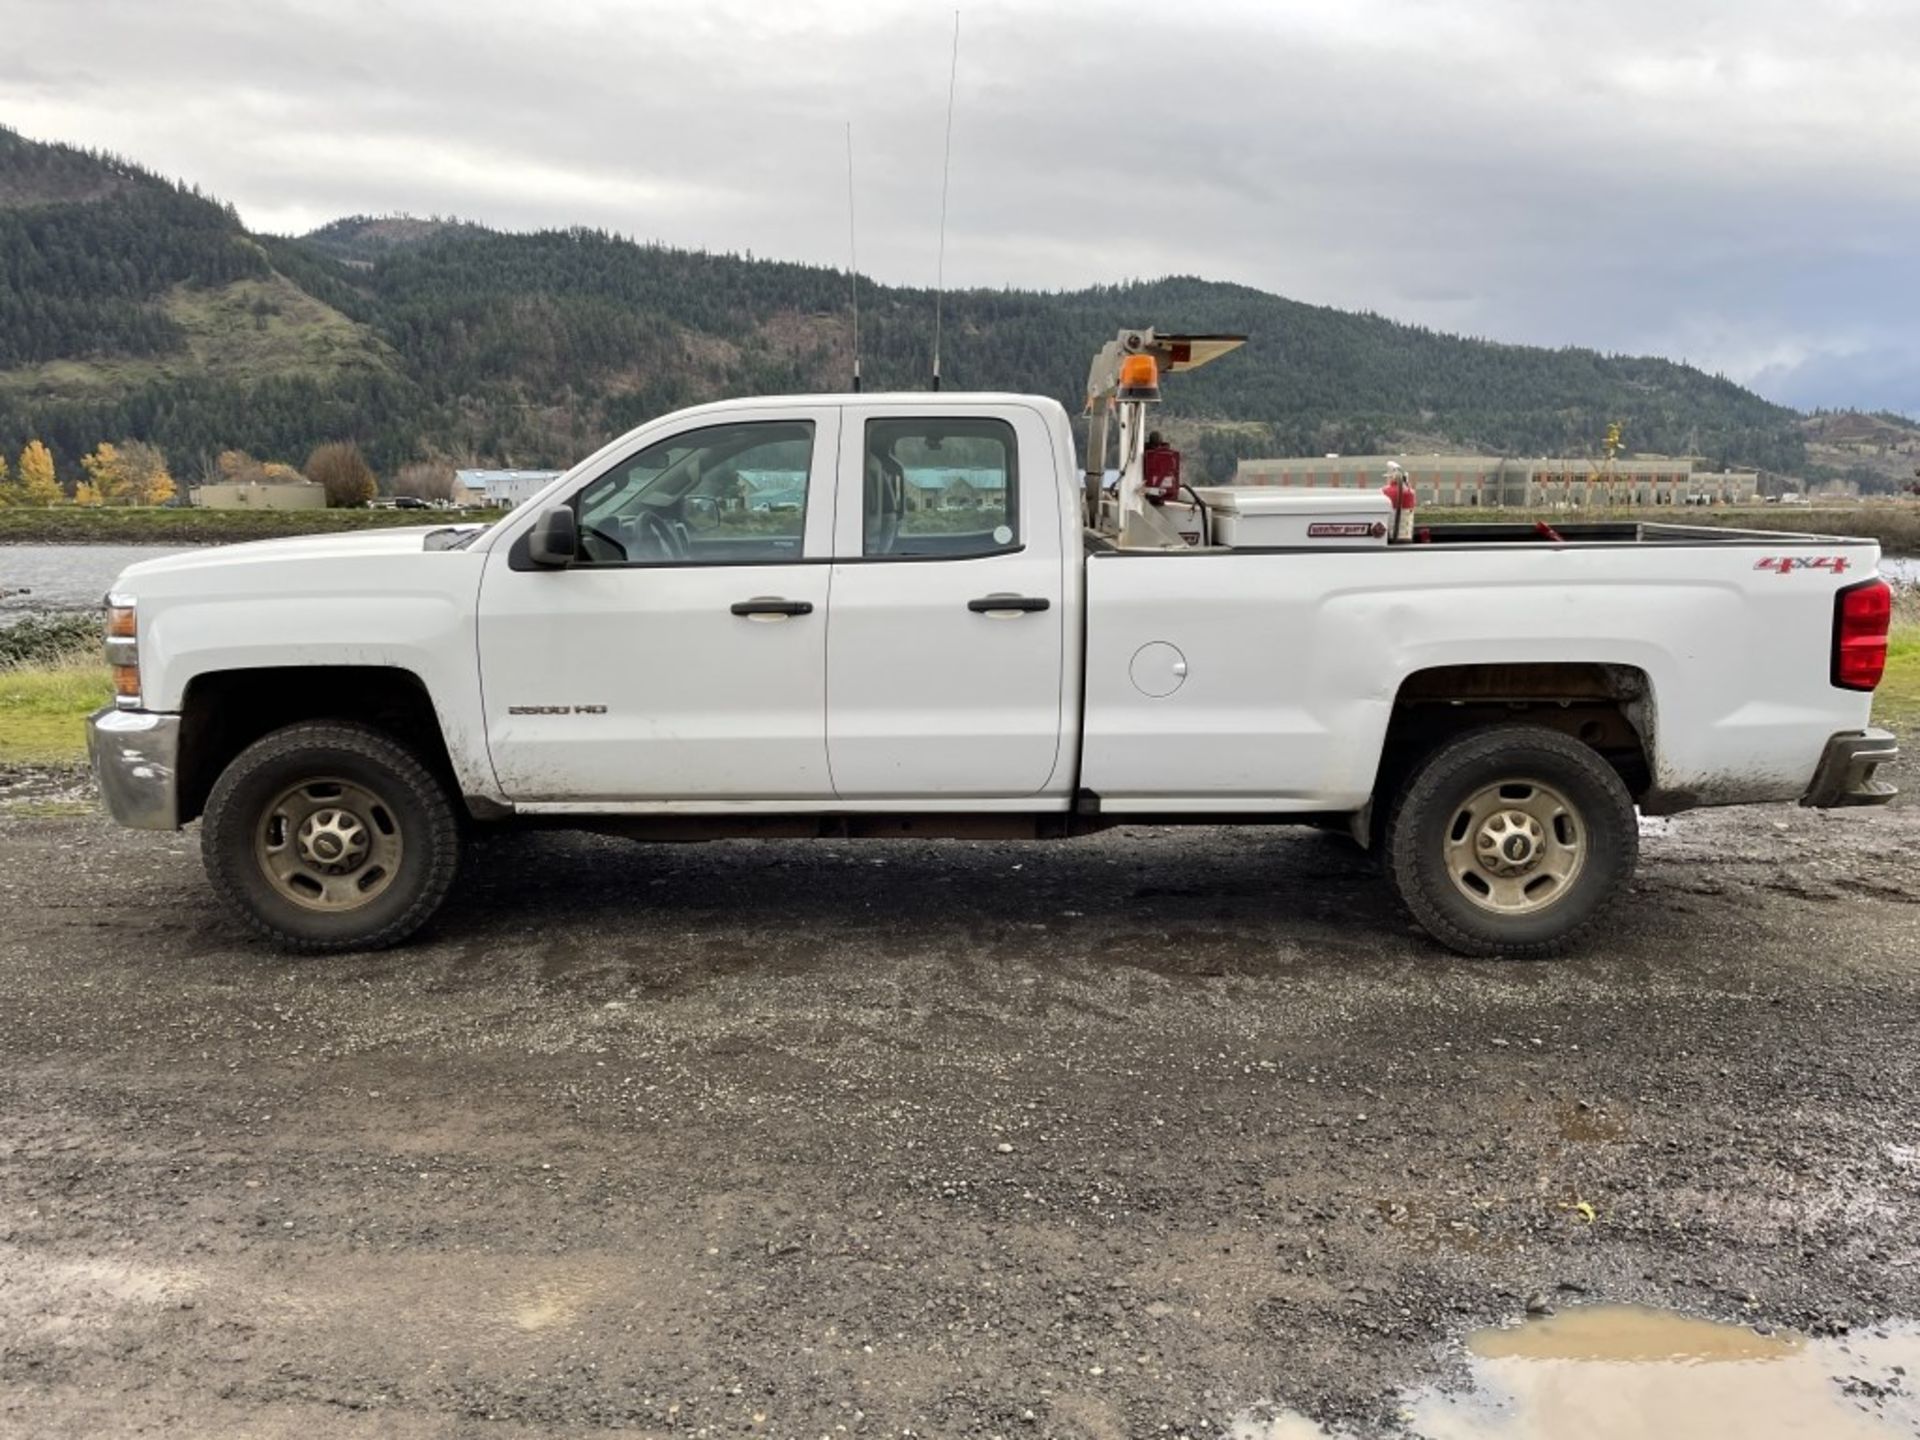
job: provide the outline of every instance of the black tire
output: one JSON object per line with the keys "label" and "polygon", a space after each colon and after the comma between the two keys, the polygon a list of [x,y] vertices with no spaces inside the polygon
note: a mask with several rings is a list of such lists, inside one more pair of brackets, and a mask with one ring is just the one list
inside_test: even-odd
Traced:
{"label": "black tire", "polygon": [[[1468,956],[1526,958],[1549,955],[1565,947],[1595,922],[1624,888],[1637,863],[1638,828],[1633,800],[1615,770],[1592,749],[1554,730],[1526,724],[1473,730],[1439,746],[1414,767],[1392,802],[1385,835],[1385,865],[1394,890],[1418,923],[1443,946]],[[1475,872],[1506,864],[1500,837],[1518,846],[1521,866],[1551,850],[1557,864],[1571,871],[1561,880],[1543,858],[1505,874]],[[1504,805],[1556,811],[1539,840],[1514,833],[1528,818],[1524,808],[1483,810]],[[1537,909],[1501,914],[1502,897]]]}
{"label": "black tire", "polygon": [[[406,940],[435,914],[453,885],[461,854],[461,827],[447,790],[411,750],[375,728],[347,722],[310,722],[275,730],[242,751],[223,771],[206,802],[202,830],[202,861],[215,894],[245,925],[283,949],[307,953],[378,949]],[[274,880],[263,852],[271,808],[291,789],[319,780],[346,782],[378,798],[382,819],[399,839],[397,855],[377,894],[346,909],[317,909],[291,898],[292,887]]]}

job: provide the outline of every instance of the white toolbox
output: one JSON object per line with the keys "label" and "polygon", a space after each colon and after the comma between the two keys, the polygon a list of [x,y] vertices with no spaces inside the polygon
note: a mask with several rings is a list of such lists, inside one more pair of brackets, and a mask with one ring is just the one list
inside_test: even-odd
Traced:
{"label": "white toolbox", "polygon": [[1203,487],[1194,492],[1210,511],[1213,544],[1233,548],[1352,546],[1386,546],[1393,518],[1391,501],[1379,491],[1356,489],[1281,490],[1270,487]]}

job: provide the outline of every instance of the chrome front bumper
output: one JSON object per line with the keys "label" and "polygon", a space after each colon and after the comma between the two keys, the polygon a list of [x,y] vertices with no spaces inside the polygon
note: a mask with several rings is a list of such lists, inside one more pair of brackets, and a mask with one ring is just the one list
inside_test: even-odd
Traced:
{"label": "chrome front bumper", "polygon": [[1863,731],[1843,732],[1830,737],[1810,786],[1800,803],[1806,807],[1827,808],[1886,804],[1898,793],[1893,785],[1873,777],[1877,766],[1896,760],[1899,753],[1896,737],[1884,729],[1870,728]]}
{"label": "chrome front bumper", "polygon": [[179,828],[177,778],[181,716],[108,707],[92,714],[87,723],[89,756],[108,812],[121,825],[144,829],[172,829]]}

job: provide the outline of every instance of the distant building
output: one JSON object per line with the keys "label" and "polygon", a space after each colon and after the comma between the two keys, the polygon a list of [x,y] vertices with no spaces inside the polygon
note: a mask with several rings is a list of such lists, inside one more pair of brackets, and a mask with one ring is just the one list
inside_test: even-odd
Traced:
{"label": "distant building", "polygon": [[908,509],[965,510],[1002,507],[1007,475],[1003,468],[943,467],[939,468],[908,468],[903,471],[907,487]]}
{"label": "distant building", "polygon": [[317,483],[301,480],[258,483],[216,483],[199,485],[191,490],[191,503],[197,507],[216,509],[250,509],[273,510],[318,509],[326,506],[325,488]]}
{"label": "distant building", "polygon": [[806,471],[766,470],[742,470],[738,472],[741,483],[741,502],[750,511],[795,511],[804,509],[807,480]]}
{"label": "distant building", "polygon": [[505,470],[461,469],[456,471],[454,500],[459,503],[513,509],[524,503],[565,472],[561,471],[509,469]]}
{"label": "distant building", "polygon": [[1234,484],[1291,487],[1375,488],[1383,483],[1389,463],[1397,463],[1414,486],[1420,504],[1450,507],[1554,507],[1581,508],[1752,503],[1757,489],[1757,472],[1695,472],[1692,458],[1635,458],[1606,462],[1583,459],[1519,459],[1468,455],[1390,456],[1379,455],[1241,459]]}

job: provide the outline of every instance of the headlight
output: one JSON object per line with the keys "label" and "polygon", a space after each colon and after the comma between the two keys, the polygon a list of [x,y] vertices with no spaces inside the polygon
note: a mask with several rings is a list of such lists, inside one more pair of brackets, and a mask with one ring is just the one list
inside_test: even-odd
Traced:
{"label": "headlight", "polygon": [[137,620],[135,602],[131,597],[109,594],[106,599],[105,656],[111,669],[116,706],[126,709],[138,709],[141,698],[141,681],[137,644]]}

